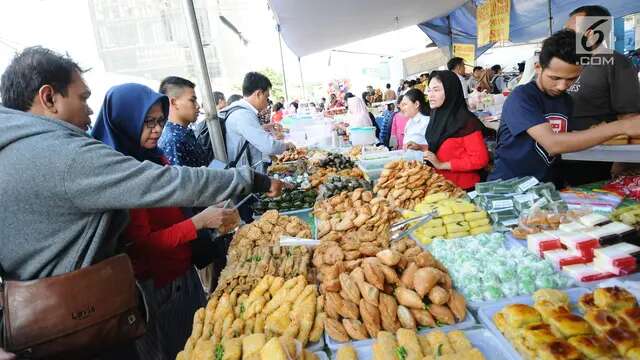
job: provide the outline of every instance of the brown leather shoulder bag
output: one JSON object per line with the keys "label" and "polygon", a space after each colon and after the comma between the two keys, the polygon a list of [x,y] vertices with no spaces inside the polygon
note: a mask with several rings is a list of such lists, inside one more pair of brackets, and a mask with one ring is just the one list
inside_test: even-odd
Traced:
{"label": "brown leather shoulder bag", "polygon": [[32,281],[5,281],[2,285],[0,305],[3,322],[3,348],[21,357],[32,358],[75,358],[79,355],[84,358],[130,342],[143,335],[146,329],[146,322],[139,308],[139,294],[131,263],[127,255],[117,255],[92,266],[61,275]]}

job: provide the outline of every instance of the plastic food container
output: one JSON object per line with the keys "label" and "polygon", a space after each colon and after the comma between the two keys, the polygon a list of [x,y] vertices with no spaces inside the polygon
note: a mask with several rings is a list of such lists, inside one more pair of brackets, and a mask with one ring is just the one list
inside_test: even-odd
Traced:
{"label": "plastic food container", "polygon": [[[508,350],[498,340],[493,334],[486,329],[479,328],[477,329],[472,329],[463,331],[467,338],[475,348],[479,349],[487,360],[506,360],[511,359],[508,355]],[[373,359],[373,352],[371,346],[366,346],[362,347],[354,347],[358,356],[358,360]],[[446,334],[449,331],[445,331]],[[335,353],[333,358],[335,359]]]}
{"label": "plastic food container", "polygon": [[375,135],[375,127],[355,127],[353,128],[349,128],[349,138],[352,145],[367,145],[376,144],[378,141]]}
{"label": "plastic food container", "polygon": [[[440,330],[444,332],[448,332],[454,330],[464,330],[473,327],[476,323],[475,319],[467,308],[467,317],[461,322],[451,325],[433,328],[424,328],[423,330],[419,330],[417,334],[425,334],[433,331]],[[340,347],[346,344],[351,344],[354,348],[363,347],[370,347],[375,341],[375,339],[359,340],[355,340],[348,342],[338,342],[334,340],[325,332],[325,341],[327,345],[332,352],[336,352]],[[362,359],[369,359],[372,357],[363,357]]]}
{"label": "plastic food container", "polygon": [[307,209],[303,209],[285,212],[281,212],[280,215],[294,216],[298,217],[304,221],[312,227],[316,226],[315,225],[313,214],[312,215],[313,208],[305,208]]}
{"label": "plastic food container", "polygon": [[329,358],[327,354],[325,352],[321,351],[314,352],[314,354],[321,360],[329,360]]}
{"label": "plastic food container", "polygon": [[[495,313],[502,310],[506,305],[513,304],[524,304],[532,306],[534,302],[532,296],[524,296],[498,301],[480,308],[478,311],[478,317],[480,322],[494,335],[504,351],[505,356],[509,359],[524,359],[515,349],[511,344],[497,328],[492,320]],[[564,290],[568,295],[571,304],[576,304],[581,296],[586,293],[590,292],[590,290],[586,288],[573,288]]]}
{"label": "plastic food container", "polygon": [[311,352],[323,352],[324,344],[325,346],[324,336],[321,336],[318,342],[309,342],[307,345],[306,350],[310,351]]}

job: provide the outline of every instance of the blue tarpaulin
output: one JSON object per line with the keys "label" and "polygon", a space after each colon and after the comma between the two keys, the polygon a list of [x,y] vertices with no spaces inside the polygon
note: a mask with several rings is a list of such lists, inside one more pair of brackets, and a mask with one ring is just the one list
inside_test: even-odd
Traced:
{"label": "blue tarpaulin", "polygon": [[[468,2],[447,15],[424,22],[418,25],[438,47],[449,47],[452,43],[477,44],[476,8],[472,1]],[[516,43],[522,43],[544,38],[549,35],[549,0],[511,0],[510,21],[510,41]],[[553,18],[553,32],[562,29],[571,11],[580,6],[597,4],[605,6],[611,13],[614,18],[640,12],[640,0],[608,0],[603,3],[581,0],[551,0],[551,11]],[[476,49],[476,58],[487,50],[494,44],[490,44]]]}

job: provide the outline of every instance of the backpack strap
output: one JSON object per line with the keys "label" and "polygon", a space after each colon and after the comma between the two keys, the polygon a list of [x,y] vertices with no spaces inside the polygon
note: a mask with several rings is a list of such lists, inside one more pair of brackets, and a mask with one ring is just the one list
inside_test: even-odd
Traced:
{"label": "backpack strap", "polygon": [[[247,152],[247,157],[250,164],[251,162],[250,150],[248,152],[249,143],[246,138],[240,150],[233,161],[229,162],[224,169],[235,168],[244,153]],[[235,111],[241,109],[245,109],[241,106],[236,106],[230,108],[225,112],[223,117],[222,117],[224,125],[223,128],[223,136],[225,144],[225,151],[227,146],[226,141],[227,132],[226,129],[226,122],[230,115]],[[227,153],[228,155],[228,150]]]}
{"label": "backpack strap", "polygon": [[[214,155],[213,147],[209,133],[208,127],[206,121],[203,121],[196,126],[196,137],[197,141],[205,151],[207,155],[207,160],[209,163],[214,160],[215,156]],[[235,106],[230,108],[223,112],[218,112],[217,116],[221,129],[223,137],[223,142],[226,153],[226,119],[235,111],[241,108],[240,106]]]}
{"label": "backpack strap", "polygon": [[[245,151],[247,151],[249,143],[248,140],[245,140],[240,150],[233,161],[229,162],[224,169],[235,168]],[[249,163],[251,162],[250,159],[250,152],[246,152],[249,159]]]}

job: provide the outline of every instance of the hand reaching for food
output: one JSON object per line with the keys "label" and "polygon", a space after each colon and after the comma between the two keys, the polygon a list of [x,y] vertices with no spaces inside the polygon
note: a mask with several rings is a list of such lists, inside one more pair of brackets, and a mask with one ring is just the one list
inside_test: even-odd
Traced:
{"label": "hand reaching for food", "polygon": [[238,212],[236,209],[226,209],[213,206],[211,206],[191,218],[197,230],[206,229],[218,229],[220,233],[224,233],[238,226],[240,220]]}

